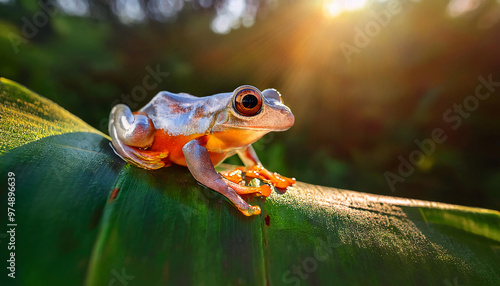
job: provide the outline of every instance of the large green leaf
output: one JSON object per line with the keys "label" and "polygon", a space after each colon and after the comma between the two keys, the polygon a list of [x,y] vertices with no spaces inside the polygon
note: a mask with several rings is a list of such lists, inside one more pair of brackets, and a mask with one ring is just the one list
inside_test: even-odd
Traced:
{"label": "large green leaf", "polygon": [[73,132],[90,132],[99,134],[107,138],[107,136],[93,128],[80,119],[51,101],[31,92],[24,87],[7,79],[0,77],[0,155],[11,149],[22,145],[48,136]]}
{"label": "large green leaf", "polygon": [[[41,117],[37,110],[63,110],[52,103],[9,81],[2,80],[0,84],[1,110],[15,102],[25,107],[22,128],[8,128],[17,121],[9,113],[1,114],[1,135],[17,142],[1,141],[2,147],[7,152],[0,156],[0,174],[3,182],[7,182],[7,172],[15,172],[16,184],[16,279],[8,278],[5,272],[0,279],[0,285],[264,285],[500,285],[500,213],[496,211],[367,194],[299,183],[283,194],[274,193],[265,201],[251,197],[252,203],[261,205],[263,213],[256,217],[244,217],[222,196],[197,184],[186,168],[170,167],[150,172],[125,164],[111,150],[108,139],[95,130],[79,130],[75,126],[89,128],[70,115],[62,117]],[[1,259],[7,260],[7,192],[5,186],[1,190],[0,235]],[[44,121],[60,134],[55,135],[38,126]],[[29,106],[36,106],[31,115]]]}

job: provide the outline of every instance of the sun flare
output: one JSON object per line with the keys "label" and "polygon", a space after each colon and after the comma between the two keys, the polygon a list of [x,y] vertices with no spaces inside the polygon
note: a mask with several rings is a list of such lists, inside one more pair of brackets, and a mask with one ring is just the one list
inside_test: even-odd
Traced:
{"label": "sun flare", "polygon": [[368,0],[327,0],[323,1],[323,9],[324,15],[330,18],[332,18],[336,17],[342,13],[348,11],[352,11],[357,10],[363,8],[367,1]]}

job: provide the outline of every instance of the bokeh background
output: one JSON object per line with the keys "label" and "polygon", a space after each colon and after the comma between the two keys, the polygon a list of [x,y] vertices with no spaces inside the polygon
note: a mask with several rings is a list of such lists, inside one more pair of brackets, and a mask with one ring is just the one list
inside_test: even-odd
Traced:
{"label": "bokeh background", "polygon": [[[296,125],[287,132],[270,134],[255,144],[259,156],[268,169],[311,183],[364,192],[500,209],[500,89],[461,114],[454,105],[467,102],[470,108],[480,76],[500,82],[500,1],[496,0],[327,0],[64,0],[0,0],[0,75],[18,82],[57,103],[105,133],[110,107],[119,102],[132,103],[137,109],[145,104],[159,91],[186,92],[199,96],[231,91],[241,84],[250,84],[263,89],[270,87],[278,89],[296,116]],[[435,128],[441,128],[447,139],[410,165],[412,169],[402,177],[397,168],[418,148],[414,140],[430,139]],[[143,82],[152,69],[160,73],[147,87]],[[398,177],[391,176],[392,184],[388,182],[388,172]]]}

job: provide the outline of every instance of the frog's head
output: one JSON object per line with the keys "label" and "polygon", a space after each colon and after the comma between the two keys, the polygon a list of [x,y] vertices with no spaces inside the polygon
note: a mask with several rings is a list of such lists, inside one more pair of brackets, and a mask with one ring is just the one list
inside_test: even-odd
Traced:
{"label": "frog's head", "polygon": [[237,88],[232,94],[232,96],[224,111],[220,113],[217,119],[216,125],[224,126],[226,128],[251,130],[255,132],[264,134],[271,131],[284,131],[290,128],[294,123],[294,117],[289,107],[284,104],[280,94],[276,89],[267,89],[261,92],[259,89],[249,85],[244,85]]}

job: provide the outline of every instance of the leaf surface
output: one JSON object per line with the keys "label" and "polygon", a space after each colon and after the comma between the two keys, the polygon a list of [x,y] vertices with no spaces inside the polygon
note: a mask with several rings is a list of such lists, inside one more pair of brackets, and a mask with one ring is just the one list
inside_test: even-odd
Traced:
{"label": "leaf surface", "polygon": [[[3,275],[0,279],[2,285],[284,285],[500,285],[500,215],[497,211],[368,194],[300,183],[281,194],[275,192],[266,200],[250,198],[251,203],[260,205],[264,213],[255,217],[244,217],[222,196],[196,183],[187,169],[175,166],[154,171],[143,170],[126,164],[112,152],[106,137],[86,125],[56,105],[11,82],[7,88],[4,79],[0,85],[0,93],[11,102],[26,101],[39,104],[18,103],[23,107],[22,112],[2,113],[2,135],[18,141],[0,147],[7,152],[0,156],[0,173],[5,183],[9,172],[14,172],[16,180],[16,280]],[[25,121],[17,128],[4,127],[14,120],[20,113]],[[8,200],[7,188],[2,188],[0,203],[6,207]],[[60,116],[44,115],[43,110],[59,110]],[[1,257],[8,257],[7,247],[2,243]],[[8,228],[4,222],[0,227],[0,234],[5,234]],[[0,221],[7,222],[7,211],[2,211]],[[27,128],[31,132],[22,132],[18,128]]]}
{"label": "leaf surface", "polygon": [[100,132],[66,110],[49,100],[34,93],[17,83],[4,78],[0,77],[0,135],[0,155],[11,149],[48,136],[73,132],[87,132],[96,133],[106,137],[106,135]]}

